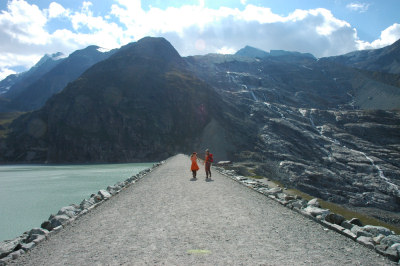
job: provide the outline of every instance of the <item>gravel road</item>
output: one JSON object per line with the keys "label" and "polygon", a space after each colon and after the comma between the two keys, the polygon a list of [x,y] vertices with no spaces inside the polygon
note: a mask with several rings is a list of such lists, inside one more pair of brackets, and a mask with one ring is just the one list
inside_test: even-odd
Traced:
{"label": "gravel road", "polygon": [[205,182],[205,170],[201,168],[196,181],[191,180],[190,163],[189,156],[177,155],[167,160],[165,164],[156,168],[145,177],[87,214],[81,217],[27,253],[11,263],[17,265],[392,265],[389,260],[337,233],[327,230],[320,225],[288,209],[260,194],[214,171],[210,182]]}

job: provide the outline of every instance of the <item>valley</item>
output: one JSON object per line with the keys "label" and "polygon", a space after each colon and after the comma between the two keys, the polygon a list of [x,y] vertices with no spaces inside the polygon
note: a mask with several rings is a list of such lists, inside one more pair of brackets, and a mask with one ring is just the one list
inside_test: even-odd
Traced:
{"label": "valley", "polygon": [[[187,153],[211,148],[217,161],[229,160],[252,165],[250,174],[266,176],[287,186],[319,198],[368,213],[380,211],[379,218],[384,219],[389,215],[391,222],[398,225],[400,219],[396,218],[400,210],[400,90],[398,83],[400,73],[396,65],[400,43],[366,54],[362,51],[340,57],[316,58],[309,54],[281,51],[262,52],[247,46],[233,55],[212,54],[197,56],[181,57],[166,39],[147,37],[135,43],[128,44],[90,66],[77,78],[65,81],[66,87],[49,96],[47,101],[33,99],[34,95],[43,96],[37,91],[22,99],[43,103],[8,124],[8,135],[1,139],[1,163],[27,162],[31,163],[134,162],[164,159],[178,153]],[[48,74],[42,77],[42,85],[55,77]]]}

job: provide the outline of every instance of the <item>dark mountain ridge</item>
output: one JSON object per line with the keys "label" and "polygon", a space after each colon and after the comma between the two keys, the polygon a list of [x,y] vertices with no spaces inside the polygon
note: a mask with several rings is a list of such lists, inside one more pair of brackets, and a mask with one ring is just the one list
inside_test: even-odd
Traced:
{"label": "dark mountain ridge", "polygon": [[383,72],[394,74],[400,74],[400,39],[393,44],[383,48],[370,50],[355,51],[344,55],[337,56],[324,58],[324,60],[328,60],[330,62],[334,62],[360,69]]}
{"label": "dark mountain ridge", "polygon": [[115,52],[115,49],[104,53],[99,51],[99,46],[90,46],[84,49],[75,51],[56,65],[47,72],[37,77],[36,81],[30,84],[17,92],[14,90],[10,91],[12,96],[8,93],[4,95],[5,98],[9,97],[10,101],[4,108],[9,111],[29,111],[37,109],[43,106],[46,101],[53,95],[60,91],[70,82],[77,78],[87,69],[94,64],[107,58]]}
{"label": "dark mountain ridge", "polygon": [[7,160],[62,162],[103,162],[157,160],[165,158],[178,152],[189,152],[194,150],[205,149],[207,144],[214,142],[215,150],[218,150],[221,158],[233,151],[234,147],[246,142],[243,136],[234,138],[239,131],[234,133],[224,130],[238,118],[226,119],[236,113],[236,117],[242,116],[231,106],[223,102],[213,89],[185,70],[185,63],[176,51],[164,38],[145,38],[135,43],[125,46],[109,58],[91,67],[79,78],[70,84],[61,92],[50,99],[42,109],[27,115],[13,122],[13,132],[8,139],[7,147],[9,152],[3,158]]}
{"label": "dark mountain ridge", "polygon": [[51,55],[45,54],[32,68],[27,71],[22,73],[9,75],[4,80],[0,81],[0,93],[1,97],[8,99],[12,99],[21,92],[54,67],[61,62],[64,58],[62,53],[59,52]]}

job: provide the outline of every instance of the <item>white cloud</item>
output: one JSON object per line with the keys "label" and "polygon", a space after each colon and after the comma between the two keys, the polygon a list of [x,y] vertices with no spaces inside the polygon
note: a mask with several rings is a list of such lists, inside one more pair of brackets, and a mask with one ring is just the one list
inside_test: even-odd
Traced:
{"label": "white cloud", "polygon": [[375,49],[384,47],[392,44],[396,41],[400,39],[400,24],[396,23],[395,23],[381,32],[380,38],[370,43],[368,42],[358,41],[358,49]]}
{"label": "white cloud", "polygon": [[[223,7],[211,9],[204,6],[204,1],[200,0],[197,5],[186,5],[164,9],[154,7],[144,10],[140,0],[115,0],[103,16],[93,14],[92,9],[96,2],[84,1],[78,10],[65,9],[60,3],[52,2],[47,9],[40,10],[38,6],[28,3],[24,0],[10,0],[7,5],[8,10],[0,12],[0,79],[16,65],[30,67],[44,54],[60,51],[66,54],[93,44],[107,48],[115,48],[146,36],[161,36],[167,38],[182,56],[219,52],[230,53],[249,45],[265,50],[278,49],[311,53],[319,57],[343,54],[357,49],[379,47],[390,44],[399,38],[399,24],[395,24],[383,31],[379,39],[371,43],[364,42],[358,38],[357,32],[348,22],[338,19],[328,9],[295,10],[287,16],[277,15],[269,8],[247,4],[245,0],[240,1],[245,5],[242,9]],[[48,32],[47,25],[51,22],[56,22],[59,18],[70,23],[71,28],[61,28]],[[347,7],[357,11],[368,10],[368,4],[354,3]]]}
{"label": "white cloud", "polygon": [[352,3],[348,3],[350,4],[346,5],[346,8],[350,9],[350,10],[362,13],[367,11],[370,5],[371,4],[365,3],[356,2]]}
{"label": "white cloud", "polygon": [[16,72],[10,69],[6,68],[0,68],[0,80],[1,80],[5,79],[8,75],[15,74],[16,74]]}
{"label": "white cloud", "polygon": [[217,49],[217,53],[222,54],[233,54],[237,51],[236,49],[224,46],[218,50]]}
{"label": "white cloud", "polygon": [[[38,6],[30,4],[23,0],[14,0],[7,3],[7,11],[0,12],[0,79],[2,79],[8,74],[12,73],[12,68],[17,66],[28,68],[35,64],[45,53],[52,53],[60,51],[66,54],[93,44],[108,48],[115,48],[120,46],[122,42],[128,42],[123,38],[124,32],[116,23],[110,22],[99,16],[94,16],[90,9],[93,3],[89,2],[83,2],[81,9],[76,12],[66,9],[57,2],[52,2],[47,9],[40,10]],[[50,34],[46,27],[48,22],[59,17],[63,17],[70,21],[74,29],[59,29]]]}
{"label": "white cloud", "polygon": [[[22,0],[14,1],[8,3],[9,12],[2,12],[0,15],[0,32],[1,40],[3,43],[0,47],[7,44],[10,40],[22,44],[34,44],[43,45],[47,43],[48,37],[48,33],[44,30],[44,26],[47,20],[45,14],[35,5],[30,5],[26,2]],[[8,42],[3,39],[6,35],[9,41]]]}
{"label": "white cloud", "polygon": [[63,16],[67,16],[69,12],[68,10],[67,10],[61,5],[55,2],[51,2],[53,3],[50,3],[48,11],[48,17],[51,18],[55,18]]}

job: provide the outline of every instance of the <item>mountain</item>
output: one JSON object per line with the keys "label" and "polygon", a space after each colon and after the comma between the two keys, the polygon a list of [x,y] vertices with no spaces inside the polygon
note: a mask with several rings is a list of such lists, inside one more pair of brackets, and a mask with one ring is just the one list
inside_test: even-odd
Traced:
{"label": "mountain", "polygon": [[263,58],[269,56],[269,53],[264,51],[260,49],[249,46],[245,46],[245,47],[239,50],[234,54],[238,56],[239,56],[255,58]]}
{"label": "mountain", "polygon": [[[238,51],[233,56],[245,57],[255,59],[265,59],[269,57],[282,62],[306,64],[313,61],[316,61],[316,58],[312,54],[281,50],[271,50],[270,53],[264,51],[250,46],[246,46]],[[239,61],[242,61],[244,59],[238,58]]]}
{"label": "mountain", "polygon": [[328,61],[333,62],[349,66],[360,69],[390,73],[395,74],[400,74],[400,39],[391,45],[380,49],[358,51],[352,52],[344,55],[326,58],[323,59]]}
{"label": "mountain", "polygon": [[[167,40],[149,37],[122,47],[108,58],[93,65],[61,91],[50,98],[42,108],[16,118],[8,129],[9,136],[1,141],[0,162],[123,162],[160,160],[179,152],[187,153],[211,148],[217,161],[224,159],[234,160],[241,175],[261,175],[319,198],[375,215],[381,219],[400,225],[400,178],[400,91],[398,74],[386,72],[384,63],[378,70],[361,69],[335,57],[318,59],[308,55],[289,52],[274,52],[275,56],[256,57],[248,46],[241,55],[209,55],[181,57]],[[388,54],[396,56],[399,46],[393,45],[374,52],[362,60],[378,62]]]}
{"label": "mountain", "polygon": [[238,121],[243,115],[229,104],[224,102],[216,92],[186,69],[187,65],[174,48],[164,38],[148,38],[127,45],[105,60],[95,64],[75,81],[68,84],[65,89],[51,98],[42,109],[21,117],[12,124],[12,132],[7,140],[7,152],[2,159],[11,161],[90,162],[151,161],[163,159],[179,152],[201,151],[212,145],[219,158],[233,158],[232,154],[241,144],[247,145],[246,130],[240,128],[232,132],[228,129],[244,125],[243,121]]}
{"label": "mountain", "polygon": [[[253,134],[258,137],[251,150],[241,151],[243,164],[237,168],[244,175],[262,175],[317,197],[353,208],[362,208],[366,212],[370,211],[380,218],[387,215],[394,216],[391,212],[400,210],[399,174],[400,170],[400,112],[395,110],[400,108],[400,87],[396,86],[396,79],[392,76],[391,82],[383,82],[370,71],[360,70],[335,61],[308,59],[297,57],[287,60],[279,56],[259,58],[240,58],[235,55],[206,55],[185,58],[192,71],[216,90],[219,94],[242,110],[259,128]],[[400,216],[394,219],[400,222]]]}
{"label": "mountain", "polygon": [[1,97],[12,98],[34,82],[44,74],[54,67],[63,60],[64,57],[62,53],[59,52],[51,55],[46,54],[29,70],[25,72],[17,74],[13,74],[6,77],[4,80],[0,81],[0,93]]}
{"label": "mountain", "polygon": [[[8,104],[4,106],[0,106],[0,111],[30,111],[42,107],[48,98],[62,90],[67,84],[77,78],[87,69],[94,64],[107,58],[115,52],[115,49],[108,52],[101,52],[99,46],[90,46],[88,47],[74,52],[57,64],[48,67],[46,72],[34,73],[35,80],[28,83],[24,82],[22,85],[20,81],[10,88],[9,92],[2,96],[8,100]],[[41,59],[37,65],[41,63]]]}

